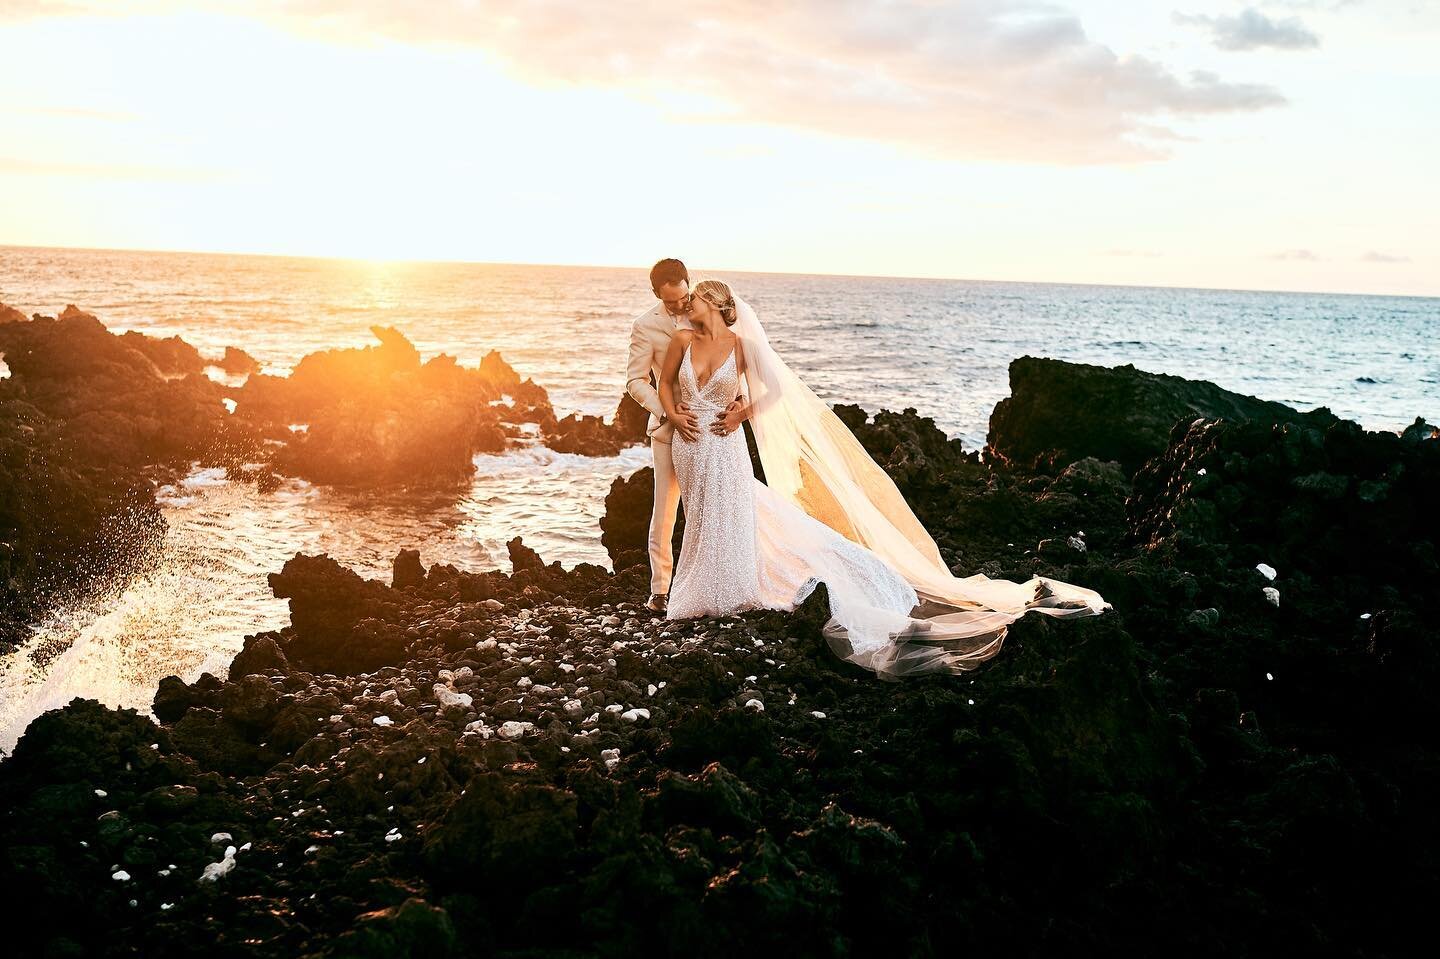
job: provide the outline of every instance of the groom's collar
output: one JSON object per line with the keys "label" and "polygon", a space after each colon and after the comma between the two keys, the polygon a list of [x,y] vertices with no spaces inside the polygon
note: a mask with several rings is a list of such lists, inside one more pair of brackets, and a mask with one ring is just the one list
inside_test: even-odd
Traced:
{"label": "groom's collar", "polygon": [[688,329],[693,330],[694,326],[689,316],[684,314],[678,315],[672,315],[665,306],[663,302],[657,304],[656,309],[660,317],[670,323],[675,330]]}

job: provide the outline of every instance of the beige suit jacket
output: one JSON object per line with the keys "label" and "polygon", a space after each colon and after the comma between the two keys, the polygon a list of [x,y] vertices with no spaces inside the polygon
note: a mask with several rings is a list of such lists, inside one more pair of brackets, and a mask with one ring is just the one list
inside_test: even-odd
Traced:
{"label": "beige suit jacket", "polygon": [[651,414],[647,427],[647,434],[656,442],[671,443],[674,425],[664,418],[664,411],[657,388],[650,380],[650,374],[654,373],[654,383],[658,383],[672,336],[677,329],[694,329],[688,318],[672,318],[660,301],[655,306],[635,318],[630,341],[626,389],[630,396]]}

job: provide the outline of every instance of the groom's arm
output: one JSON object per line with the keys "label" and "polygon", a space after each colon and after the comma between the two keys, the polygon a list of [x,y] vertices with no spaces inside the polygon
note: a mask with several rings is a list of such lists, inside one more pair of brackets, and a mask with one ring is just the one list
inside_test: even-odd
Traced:
{"label": "groom's arm", "polygon": [[638,321],[632,327],[627,370],[627,392],[636,402],[658,419],[664,419],[664,409],[657,390],[650,382],[651,361],[651,348]]}

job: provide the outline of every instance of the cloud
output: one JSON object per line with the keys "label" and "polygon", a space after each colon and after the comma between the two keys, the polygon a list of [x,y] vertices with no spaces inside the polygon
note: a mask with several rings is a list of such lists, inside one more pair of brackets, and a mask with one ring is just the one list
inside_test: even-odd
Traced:
{"label": "cloud", "polygon": [[1297,17],[1274,19],[1254,8],[1246,8],[1236,15],[1191,15],[1176,12],[1173,16],[1176,22],[1208,28],[1215,46],[1223,50],[1246,51],[1267,48],[1287,50],[1313,49],[1319,47],[1319,38]]}
{"label": "cloud", "polygon": [[85,12],[85,7],[55,0],[0,0],[0,22],[24,20],[37,17],[72,14]]}
{"label": "cloud", "polygon": [[1360,259],[1365,262],[1389,264],[1409,262],[1411,257],[1400,255],[1393,255],[1371,250],[1364,254]]}
{"label": "cloud", "polygon": [[1139,257],[1150,258],[1162,256],[1161,252],[1149,250],[1117,249],[1111,249],[1103,252],[1103,255],[1117,257]]}
{"label": "cloud", "polygon": [[1321,258],[1312,251],[1307,249],[1295,249],[1272,254],[1268,258],[1273,260],[1290,261],[1319,261]]}
{"label": "cloud", "polygon": [[1277,6],[1290,9],[1333,11],[1360,4],[1365,0],[1262,0],[1261,6]]}
{"label": "cloud", "polygon": [[138,120],[139,116],[133,112],[103,110],[79,107],[55,106],[49,107],[0,107],[0,111],[28,115],[88,120],[100,120],[110,122],[132,122]]}
{"label": "cloud", "polygon": [[457,45],[486,51],[514,75],[543,85],[617,89],[662,104],[674,92],[690,96],[696,121],[774,124],[829,134],[901,144],[949,158],[1083,165],[1161,159],[1179,136],[1171,126],[1177,120],[1277,107],[1287,101],[1266,84],[1228,81],[1208,71],[1185,74],[1146,56],[1121,54],[1088,36],[1078,18],[1042,0],[790,0],[699,0],[658,10],[650,3],[591,3],[554,0],[312,0],[257,0],[231,8],[278,22],[297,32],[334,41]]}
{"label": "cloud", "polygon": [[225,172],[135,165],[39,160],[19,157],[0,156],[0,174],[36,175],[41,176],[73,176],[91,178],[132,180],[193,181],[225,180],[233,175]]}

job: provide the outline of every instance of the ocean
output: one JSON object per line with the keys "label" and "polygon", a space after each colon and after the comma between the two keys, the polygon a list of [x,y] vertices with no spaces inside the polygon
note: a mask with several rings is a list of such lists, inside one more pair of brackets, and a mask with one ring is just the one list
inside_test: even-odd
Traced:
{"label": "ocean", "polygon": [[[1418,415],[1440,421],[1440,299],[1427,298],[727,272],[692,267],[692,275],[723,278],[756,307],[772,343],[822,398],[874,410],[914,408],[971,449],[983,446],[990,409],[1008,393],[1007,366],[1024,354],[1182,375],[1304,409],[1322,405],[1373,430],[1400,430]],[[508,568],[504,542],[519,534],[548,561],[608,563],[597,524],[611,480],[648,464],[649,450],[637,447],[608,458],[587,458],[531,447],[476,459],[476,475],[463,497],[405,490],[358,493],[289,481],[267,497],[227,482],[219,471],[199,470],[161,495],[170,525],[164,560],[155,572],[64,608],[25,646],[0,660],[0,747],[8,751],[31,718],[81,695],[147,711],[160,677],[223,671],[246,635],[288,623],[286,604],[269,596],[265,576],[298,551],[325,552],[366,576],[388,578],[390,562],[401,548],[418,548],[426,565],[438,561],[472,569]],[[631,317],[654,304],[644,263],[633,269],[452,263],[387,263],[265,256],[0,247],[0,301],[27,313],[57,314],[70,302],[96,315],[112,330],[182,337],[211,357],[234,345],[258,358],[266,372],[285,373],[309,351],[371,344],[370,325],[395,326],[427,357],[443,351],[472,366],[491,348],[547,390],[557,411],[611,414],[622,391]]]}

